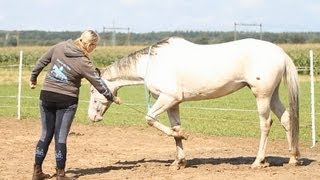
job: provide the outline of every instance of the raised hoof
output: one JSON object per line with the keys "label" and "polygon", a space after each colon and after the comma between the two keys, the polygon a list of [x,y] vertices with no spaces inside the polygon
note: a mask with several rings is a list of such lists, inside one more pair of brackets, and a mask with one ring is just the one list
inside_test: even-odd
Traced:
{"label": "raised hoof", "polygon": [[176,138],[187,140],[189,136],[190,135],[185,132],[184,131],[182,128],[173,128],[171,129],[175,132],[173,132],[173,136]]}
{"label": "raised hoof", "polygon": [[187,163],[186,159],[183,159],[179,160],[175,160],[170,166],[171,169],[174,170],[178,170],[186,168],[187,164]]}

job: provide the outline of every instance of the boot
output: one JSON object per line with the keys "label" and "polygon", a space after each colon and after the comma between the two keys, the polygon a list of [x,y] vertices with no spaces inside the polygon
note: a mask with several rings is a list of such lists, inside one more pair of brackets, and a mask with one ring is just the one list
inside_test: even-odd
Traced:
{"label": "boot", "polygon": [[42,172],[42,168],[41,165],[38,165],[34,164],[34,168],[32,180],[43,180],[51,177],[50,176],[49,174],[46,174]]}
{"label": "boot", "polygon": [[56,168],[57,180],[73,180],[73,178],[71,178],[65,175],[65,169],[60,169]]}

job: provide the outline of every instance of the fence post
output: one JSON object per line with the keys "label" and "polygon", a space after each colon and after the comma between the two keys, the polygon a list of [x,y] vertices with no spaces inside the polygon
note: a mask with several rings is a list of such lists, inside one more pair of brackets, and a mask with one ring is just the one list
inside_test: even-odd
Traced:
{"label": "fence post", "polygon": [[21,49],[20,53],[19,64],[19,68],[18,83],[18,94],[17,99],[18,103],[17,107],[18,106],[17,114],[19,121],[21,118],[21,94],[22,78],[22,66],[23,56],[23,52]]}
{"label": "fence post", "polygon": [[312,129],[312,147],[316,146],[315,145],[316,140],[315,129],[315,111],[314,94],[314,75],[313,58],[313,51],[311,50],[309,51],[310,61],[310,85],[311,93],[310,91],[311,95],[311,113]]}

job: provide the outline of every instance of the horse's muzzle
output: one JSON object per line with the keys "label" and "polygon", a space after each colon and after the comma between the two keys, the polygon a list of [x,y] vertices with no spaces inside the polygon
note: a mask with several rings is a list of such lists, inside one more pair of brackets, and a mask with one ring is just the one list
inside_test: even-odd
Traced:
{"label": "horse's muzzle", "polygon": [[103,118],[103,117],[99,115],[92,115],[94,116],[89,116],[90,121],[94,122],[98,122],[104,119]]}

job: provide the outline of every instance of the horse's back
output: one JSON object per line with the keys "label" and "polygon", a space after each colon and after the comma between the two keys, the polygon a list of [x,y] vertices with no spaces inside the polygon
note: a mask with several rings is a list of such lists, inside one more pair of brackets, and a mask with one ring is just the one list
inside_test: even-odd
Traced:
{"label": "horse's back", "polygon": [[[167,57],[160,61],[169,61],[172,63],[176,62],[181,63],[200,63],[204,62],[207,63],[212,63],[219,64],[224,62],[228,62],[232,63],[232,61],[236,60],[243,56],[250,57],[268,57],[273,56],[273,58],[282,54],[283,53],[282,49],[278,46],[272,43],[265,41],[250,38],[241,40],[228,42],[224,43],[203,45],[201,44],[196,44],[182,38],[172,37],[167,40],[168,44],[162,47],[157,50],[157,54],[160,58],[163,56]],[[226,60],[221,62],[221,59]]]}
{"label": "horse's back", "polygon": [[203,45],[195,44],[180,38],[171,38],[169,42],[168,46],[159,52],[156,59],[158,58],[157,69],[161,69],[161,66],[167,72],[171,70],[175,73],[183,74],[192,76],[203,75],[208,78],[216,76],[222,76],[229,73],[232,74],[244,75],[248,72],[262,72],[265,70],[278,69],[283,69],[285,64],[284,57],[284,51],[279,47],[271,43],[264,41],[252,39],[247,39],[219,44]]}

